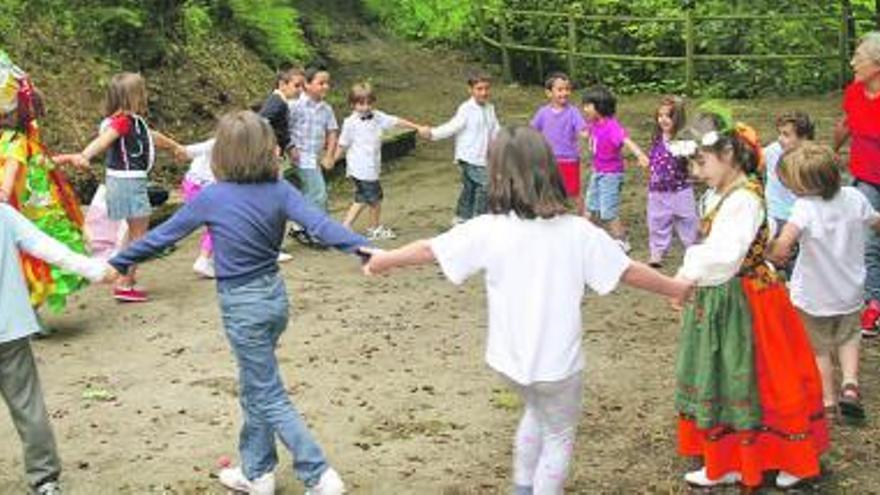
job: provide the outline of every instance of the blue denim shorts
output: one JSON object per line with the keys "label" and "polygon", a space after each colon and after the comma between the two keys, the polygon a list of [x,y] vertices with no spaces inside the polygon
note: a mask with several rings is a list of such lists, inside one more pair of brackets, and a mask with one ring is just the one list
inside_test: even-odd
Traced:
{"label": "blue denim shorts", "polygon": [[127,178],[107,176],[105,181],[106,189],[107,215],[112,220],[124,220],[130,218],[150,217],[151,209],[148,192],[148,178]]}
{"label": "blue denim shorts", "polygon": [[351,177],[355,187],[354,202],[357,203],[370,205],[374,205],[381,202],[384,196],[383,194],[383,190],[379,181],[366,181]]}
{"label": "blue denim shorts", "polygon": [[598,217],[603,221],[609,221],[617,219],[619,213],[620,193],[623,185],[624,173],[609,173],[595,172],[591,175],[588,189],[586,194],[587,208],[594,215],[598,214]]}

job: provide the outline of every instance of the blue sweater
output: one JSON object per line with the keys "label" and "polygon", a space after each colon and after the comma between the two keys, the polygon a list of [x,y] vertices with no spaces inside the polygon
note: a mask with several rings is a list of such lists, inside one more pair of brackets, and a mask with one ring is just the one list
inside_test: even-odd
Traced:
{"label": "blue sweater", "polygon": [[213,238],[216,275],[219,287],[239,286],[259,276],[278,271],[277,258],[284,235],[286,222],[291,220],[299,224],[325,244],[353,254],[358,247],[370,245],[365,238],[350,231],[310,204],[302,194],[285,181],[248,184],[221,182],[206,187],[194,200],[183,207],[168,220],[110,260],[109,263],[122,273],[126,273],[131,265],[150,258],[203,225],[207,226]]}

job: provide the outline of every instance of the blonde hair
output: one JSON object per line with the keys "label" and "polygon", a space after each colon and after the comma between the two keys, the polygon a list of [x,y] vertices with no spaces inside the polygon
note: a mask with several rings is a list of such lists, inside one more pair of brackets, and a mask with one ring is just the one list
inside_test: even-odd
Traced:
{"label": "blonde hair", "polygon": [[108,85],[104,105],[104,112],[105,116],[109,116],[119,112],[128,112],[142,115],[147,112],[147,93],[145,80],[139,73],[123,72],[114,75]]}
{"label": "blonde hair", "polygon": [[367,82],[353,84],[349,93],[348,100],[350,105],[353,106],[358,103],[375,104],[376,98],[371,84]]}
{"label": "blonde hair", "polygon": [[834,153],[830,147],[810,142],[806,142],[784,155],[782,162],[777,172],[781,181],[798,196],[819,196],[825,200],[831,199],[839,192],[841,185],[841,174],[836,162]]}
{"label": "blonde hair", "polygon": [[277,144],[272,128],[265,119],[250,111],[238,111],[226,114],[221,118],[216,131],[216,139],[212,155],[211,168],[218,181],[241,183],[277,182],[279,175],[279,160],[276,152]]}

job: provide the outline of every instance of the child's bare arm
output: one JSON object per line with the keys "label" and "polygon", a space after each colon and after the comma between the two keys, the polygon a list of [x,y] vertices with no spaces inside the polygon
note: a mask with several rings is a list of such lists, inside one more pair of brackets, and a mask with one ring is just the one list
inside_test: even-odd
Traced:
{"label": "child's bare arm", "polygon": [[102,132],[84,148],[82,152],[74,154],[67,154],[57,155],[52,158],[55,163],[63,165],[72,165],[81,169],[87,169],[92,158],[103,152],[121,136],[113,127],[109,127]]}
{"label": "child's bare arm", "polygon": [[161,149],[169,150],[176,156],[180,156],[186,154],[185,148],[180,144],[174,140],[157,131],[151,130],[150,132],[156,146]]}
{"label": "child's bare arm", "polygon": [[398,117],[396,125],[402,127],[418,131],[424,127],[405,118]]}
{"label": "child's bare arm", "polygon": [[778,238],[771,243],[768,259],[773,263],[777,265],[782,265],[789,259],[792,248],[799,238],[801,234],[801,229],[789,221],[783,227]]}
{"label": "child's bare arm", "polygon": [[327,132],[326,145],[326,150],[324,158],[322,161],[323,168],[330,171],[335,163],[335,157],[337,152],[338,144],[339,132],[335,130]]}
{"label": "child's bare arm", "polygon": [[368,251],[370,255],[370,260],[364,265],[364,272],[369,275],[379,274],[388,271],[393,268],[398,267],[427,264],[435,261],[435,257],[428,240],[418,240],[399,248],[388,251]]}
{"label": "child's bare arm", "polygon": [[4,174],[0,183],[0,203],[4,203],[8,201],[12,194],[19,167],[18,161],[11,158],[6,160],[4,167]]}
{"label": "child's bare arm", "polygon": [[839,151],[839,150],[846,142],[849,139],[850,135],[849,129],[846,122],[846,117],[842,117],[836,124],[834,128],[833,139],[833,148],[835,152]]}
{"label": "child's bare arm", "polygon": [[688,280],[679,278],[671,278],[655,270],[640,262],[633,261],[623,274],[621,281],[627,285],[666,296],[679,305],[689,297],[694,287],[694,283]]}
{"label": "child's bare arm", "polygon": [[638,162],[640,166],[647,168],[649,165],[649,159],[647,156],[637,144],[629,138],[624,139],[624,146],[633,154],[637,157]]}

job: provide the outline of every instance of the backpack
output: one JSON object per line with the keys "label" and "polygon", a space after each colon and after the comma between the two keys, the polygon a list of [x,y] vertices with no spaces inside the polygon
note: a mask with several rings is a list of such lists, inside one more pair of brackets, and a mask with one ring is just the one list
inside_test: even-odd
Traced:
{"label": "backpack", "polygon": [[[136,114],[129,114],[128,117],[131,121],[131,131],[127,136],[121,136],[107,151],[107,167],[112,170],[123,171],[142,171],[147,174],[152,169],[155,159],[155,150],[153,141],[146,123],[143,118]],[[109,120],[105,120],[102,129],[109,125]]]}

